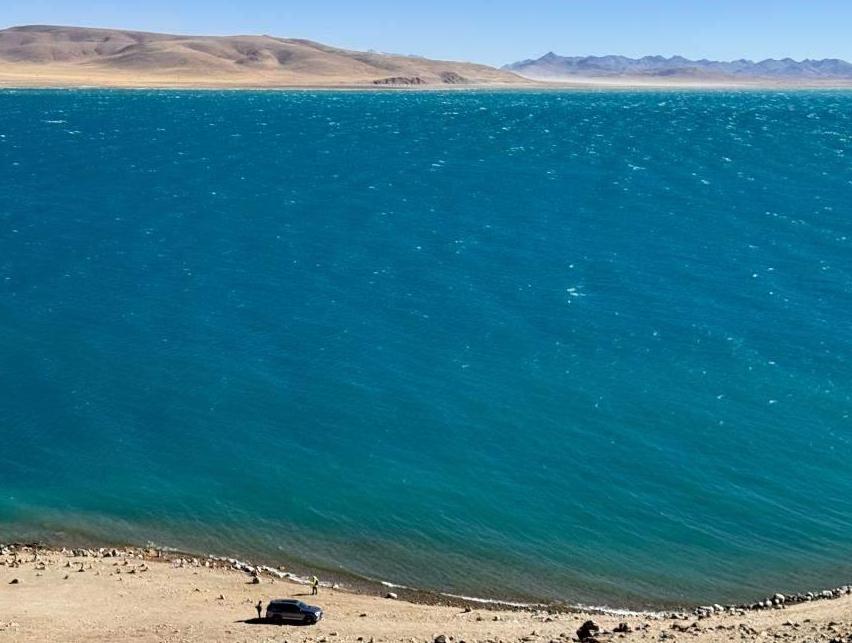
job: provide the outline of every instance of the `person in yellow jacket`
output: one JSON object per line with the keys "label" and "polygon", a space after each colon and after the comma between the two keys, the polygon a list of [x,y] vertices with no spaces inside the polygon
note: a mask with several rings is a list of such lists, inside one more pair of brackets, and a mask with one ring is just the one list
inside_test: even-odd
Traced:
{"label": "person in yellow jacket", "polygon": [[317,595],[318,593],[319,584],[319,580],[315,575],[311,577],[311,589],[312,587],[311,594],[313,595]]}

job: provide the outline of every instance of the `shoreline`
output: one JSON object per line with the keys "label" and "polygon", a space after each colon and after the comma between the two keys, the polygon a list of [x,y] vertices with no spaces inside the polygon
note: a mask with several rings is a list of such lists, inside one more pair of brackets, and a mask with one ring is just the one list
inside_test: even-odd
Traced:
{"label": "shoreline", "polygon": [[743,614],[774,609],[778,605],[791,605],[833,600],[852,595],[852,583],[835,587],[790,593],[768,592],[765,597],[741,603],[690,603],[674,604],[648,609],[556,601],[527,602],[501,598],[460,595],[449,592],[419,588],[362,576],[343,570],[330,570],[295,561],[276,567],[272,565],[239,559],[231,556],[192,552],[153,543],[144,546],[129,544],[82,546],[52,542],[0,542],[0,556],[7,550],[24,549],[61,554],[72,553],[91,558],[104,557],[104,552],[121,551],[152,561],[168,562],[194,560],[209,562],[212,568],[225,568],[255,576],[264,576],[294,583],[303,586],[309,586],[312,574],[320,577],[320,587],[338,589],[363,596],[380,597],[392,592],[402,599],[415,604],[428,606],[445,605],[463,608],[477,607],[488,610],[529,610],[542,609],[563,613],[583,613],[614,616],[631,616],[681,619],[691,615],[701,619],[716,614]]}
{"label": "shoreline", "polygon": [[677,91],[694,92],[713,91],[776,92],[823,91],[852,91],[852,82],[810,83],[788,83],[759,80],[749,81],[683,81],[656,82],[630,78],[618,79],[579,78],[571,81],[544,81],[529,79],[516,83],[494,83],[399,85],[351,82],[325,83],[245,83],[211,80],[162,81],[158,79],[127,81],[123,80],[35,79],[8,78],[0,71],[0,90],[73,90],[192,91],[262,91],[277,92],[300,91],[407,92],[564,92]]}
{"label": "shoreline", "polygon": [[[225,557],[194,557],[161,549],[130,547],[69,550],[13,544],[0,546],[0,642],[8,631],[14,641],[271,641],[270,636],[287,638],[290,643],[397,642],[452,643],[568,643],[573,640],[603,643],[614,640],[675,640],[684,635],[690,640],[711,643],[733,640],[764,640],[852,642],[852,594],[847,591],[829,600],[817,597],[797,603],[786,597],[773,596],[771,607],[749,610],[678,613],[597,612],[561,609],[551,606],[513,607],[454,602],[445,597],[433,603],[419,603],[403,591],[365,594],[325,581],[316,597],[309,594],[304,580],[285,570],[253,565]],[[315,627],[282,626],[255,616],[255,606],[283,596],[296,598],[322,607],[326,615]]]}
{"label": "shoreline", "polygon": [[[193,552],[148,542],[145,546],[123,543],[106,544],[102,542],[84,547],[79,541],[64,543],[58,542],[20,541],[6,543],[0,542],[0,557],[4,549],[24,548],[45,552],[64,554],[68,552],[81,553],[82,557],[103,557],[104,552],[115,550],[143,556],[147,561],[155,560],[168,563],[184,560],[208,561],[211,567],[231,570],[251,575],[258,575],[308,586],[310,576],[315,575],[319,577],[321,587],[338,589],[363,596],[382,597],[391,592],[397,594],[401,599],[423,606],[446,605],[461,607],[477,605],[485,609],[521,610],[541,608],[575,612],[575,608],[566,603],[528,602],[486,597],[464,596],[436,590],[422,589],[379,579],[366,577],[344,570],[332,570],[292,560],[278,566],[240,559],[232,556]],[[600,608],[601,611],[640,613],[646,613],[641,611]]]}

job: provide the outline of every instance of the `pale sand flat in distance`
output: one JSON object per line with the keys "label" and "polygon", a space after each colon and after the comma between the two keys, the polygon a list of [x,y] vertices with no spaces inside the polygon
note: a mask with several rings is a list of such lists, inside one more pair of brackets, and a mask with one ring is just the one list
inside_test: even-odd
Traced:
{"label": "pale sand flat in distance", "polygon": [[779,91],[790,90],[852,89],[852,81],[844,80],[811,80],[743,79],[715,78],[697,79],[675,78],[660,78],[629,76],[601,77],[577,77],[561,79],[528,79],[540,88],[593,89],[703,90],[712,89]]}
{"label": "pale sand flat in distance", "polygon": [[[304,585],[265,576],[255,585],[246,573],[226,568],[206,568],[203,563],[178,566],[171,560],[144,560],[122,550],[117,557],[82,557],[54,551],[41,551],[35,561],[31,550],[21,550],[16,567],[10,554],[0,557],[0,641],[172,641],[280,641],[330,643],[341,642],[430,642],[442,634],[448,641],[542,643],[571,641],[585,620],[592,620],[606,632],[596,635],[597,641],[685,641],[708,642],[737,641],[846,641],[852,634],[852,596],[739,615],[719,615],[699,620],[692,616],[683,619],[653,618],[646,616],[492,610],[473,605],[469,611],[457,606],[432,606],[326,588],[315,598]],[[250,623],[258,600],[295,597],[322,607],[327,615],[317,626],[294,626]],[[620,623],[627,623],[631,633],[612,633]]]}
{"label": "pale sand flat in distance", "polygon": [[707,81],[653,80],[641,78],[577,78],[560,81],[540,81],[525,79],[510,82],[428,83],[417,85],[393,84],[378,84],[371,80],[340,76],[307,77],[283,73],[232,75],[208,75],[203,78],[179,70],[165,73],[148,72],[131,75],[121,71],[82,69],[65,65],[12,64],[0,62],[0,88],[42,88],[179,89],[370,89],[442,90],[457,89],[566,91],[577,90],[747,90],[768,91],[838,89],[852,89],[852,83],[846,85],[836,82],[786,83],[775,81]]}

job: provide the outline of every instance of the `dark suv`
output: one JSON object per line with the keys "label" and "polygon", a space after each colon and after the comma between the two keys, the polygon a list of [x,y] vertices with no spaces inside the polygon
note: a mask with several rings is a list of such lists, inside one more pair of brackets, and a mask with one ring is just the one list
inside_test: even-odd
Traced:
{"label": "dark suv", "polygon": [[274,599],[268,605],[266,611],[266,619],[279,622],[286,622],[308,624],[315,624],[322,618],[323,614],[322,609],[318,607],[309,605],[301,601],[294,599]]}

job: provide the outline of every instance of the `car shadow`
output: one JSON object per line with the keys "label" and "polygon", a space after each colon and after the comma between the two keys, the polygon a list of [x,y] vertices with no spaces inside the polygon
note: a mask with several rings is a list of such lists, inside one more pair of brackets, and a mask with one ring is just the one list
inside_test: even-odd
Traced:
{"label": "car shadow", "polygon": [[261,618],[253,617],[255,618],[244,619],[235,621],[235,623],[240,623],[252,625],[270,625],[281,626],[286,625],[300,627],[310,625],[309,623],[301,622],[300,623],[294,622],[289,622],[276,619]]}

